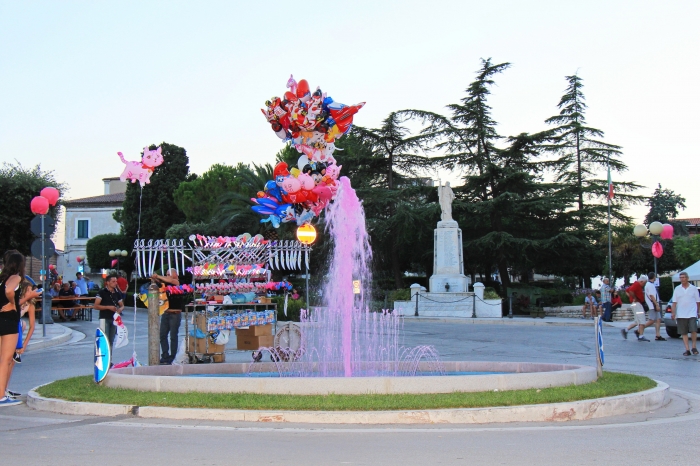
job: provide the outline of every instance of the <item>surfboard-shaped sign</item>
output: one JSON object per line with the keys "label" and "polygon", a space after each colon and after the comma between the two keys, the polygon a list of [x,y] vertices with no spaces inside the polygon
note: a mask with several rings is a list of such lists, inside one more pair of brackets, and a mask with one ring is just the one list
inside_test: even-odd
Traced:
{"label": "surfboard-shaped sign", "polygon": [[94,379],[96,383],[100,383],[106,376],[110,369],[111,357],[110,349],[107,337],[99,327],[96,331],[95,341],[94,364]]}

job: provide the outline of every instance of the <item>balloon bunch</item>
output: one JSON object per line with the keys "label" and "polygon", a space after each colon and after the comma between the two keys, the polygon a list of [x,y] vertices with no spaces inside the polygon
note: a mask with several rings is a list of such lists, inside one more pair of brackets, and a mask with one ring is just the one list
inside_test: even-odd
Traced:
{"label": "balloon bunch", "polygon": [[192,293],[194,292],[194,288],[191,286],[187,284],[177,286],[169,285],[165,287],[166,290],[169,294],[180,295]]}
{"label": "balloon bunch", "polygon": [[265,217],[261,222],[270,222],[276,229],[281,223],[294,222],[298,225],[308,223],[324,209],[337,193],[337,182],[342,166],[337,165],[333,153],[336,149],[334,141],[348,132],[352,126],[354,115],[364,106],[364,102],[351,106],[336,102],[318,88],[312,93],[306,80],[302,79],[297,83],[291,75],[286,85],[289,89],[282,98],[274,97],[266,102],[267,108],[261,111],[278,137],[294,146],[301,155],[297,162],[297,166],[290,169],[287,163],[279,162],[273,172],[274,179],[267,182],[263,191],[257,192],[257,198],[251,199],[255,204],[251,209]]}

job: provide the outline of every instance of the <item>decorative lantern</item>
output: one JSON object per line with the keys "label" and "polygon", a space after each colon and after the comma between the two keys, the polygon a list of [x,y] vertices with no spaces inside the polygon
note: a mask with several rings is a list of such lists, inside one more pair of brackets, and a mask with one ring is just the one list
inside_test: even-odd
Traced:
{"label": "decorative lantern", "polygon": [[309,245],[313,244],[316,239],[317,235],[315,228],[310,224],[308,223],[298,227],[296,234],[299,241],[304,244]]}
{"label": "decorative lantern", "polygon": [[663,224],[657,221],[653,221],[649,226],[649,230],[652,235],[658,236],[662,234],[663,230]]}

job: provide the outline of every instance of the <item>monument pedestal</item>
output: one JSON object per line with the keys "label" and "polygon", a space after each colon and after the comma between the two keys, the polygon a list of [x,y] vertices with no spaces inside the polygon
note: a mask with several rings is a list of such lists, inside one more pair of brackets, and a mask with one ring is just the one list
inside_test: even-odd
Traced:
{"label": "monument pedestal", "polygon": [[464,293],[468,292],[469,279],[464,274],[462,239],[461,230],[455,220],[438,222],[434,235],[434,259],[433,274],[429,281],[429,289],[431,293]]}

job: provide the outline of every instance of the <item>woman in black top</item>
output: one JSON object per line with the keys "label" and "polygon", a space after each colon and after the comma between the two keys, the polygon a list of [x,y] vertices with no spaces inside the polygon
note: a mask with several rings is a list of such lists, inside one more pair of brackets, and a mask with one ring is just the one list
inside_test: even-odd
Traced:
{"label": "woman in black top", "polygon": [[21,401],[10,399],[6,393],[13,357],[17,346],[21,305],[30,300],[40,296],[39,292],[29,291],[22,297],[20,285],[24,274],[25,257],[17,251],[8,251],[3,258],[3,269],[0,273],[0,406],[19,404]]}

